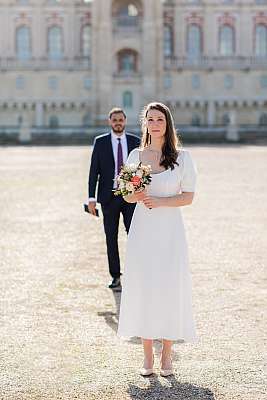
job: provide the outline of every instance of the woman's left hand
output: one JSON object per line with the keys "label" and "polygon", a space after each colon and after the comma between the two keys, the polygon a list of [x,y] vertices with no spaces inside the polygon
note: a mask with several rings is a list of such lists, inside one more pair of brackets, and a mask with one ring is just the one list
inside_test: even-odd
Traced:
{"label": "woman's left hand", "polygon": [[150,209],[152,208],[156,208],[162,206],[162,202],[160,197],[146,196],[143,200],[144,205],[148,208]]}

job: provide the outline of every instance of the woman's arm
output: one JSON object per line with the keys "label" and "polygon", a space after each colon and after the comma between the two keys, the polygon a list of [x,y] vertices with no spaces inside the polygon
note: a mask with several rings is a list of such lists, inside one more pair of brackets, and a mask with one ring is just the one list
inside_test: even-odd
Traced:
{"label": "woman's arm", "polygon": [[143,202],[147,208],[166,207],[179,207],[189,205],[193,202],[194,192],[181,192],[183,193],[170,197],[162,197],[146,196],[143,200]]}

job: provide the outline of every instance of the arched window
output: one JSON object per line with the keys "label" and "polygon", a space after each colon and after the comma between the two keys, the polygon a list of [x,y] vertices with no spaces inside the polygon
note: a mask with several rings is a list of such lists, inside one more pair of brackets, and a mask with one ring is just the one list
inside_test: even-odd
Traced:
{"label": "arched window", "polygon": [[267,54],[267,26],[260,24],[256,26],[255,35],[255,54],[258,56],[266,56]]}
{"label": "arched window", "polygon": [[201,53],[202,51],[201,46],[202,48],[201,37],[201,29],[198,25],[192,24],[188,27],[187,42],[187,53],[189,57],[198,57]]}
{"label": "arched window", "polygon": [[228,25],[224,25],[220,28],[219,41],[219,51],[221,55],[225,56],[229,56],[234,54],[234,28]]}
{"label": "arched window", "polygon": [[128,91],[125,91],[123,94],[123,107],[126,108],[132,108],[133,104],[133,97],[132,92]]}
{"label": "arched window", "polygon": [[91,26],[89,25],[85,25],[82,27],[81,38],[81,53],[83,57],[90,57],[91,53]]}
{"label": "arched window", "polygon": [[169,57],[173,55],[174,42],[173,39],[173,30],[171,26],[169,25],[165,25],[164,28],[164,44],[163,42],[164,55],[165,57]]}
{"label": "arched window", "polygon": [[123,50],[118,53],[118,68],[119,72],[123,72],[127,73],[132,72],[136,72],[137,70],[137,54],[135,51],[128,49],[130,50]]}
{"label": "arched window", "polygon": [[59,120],[57,116],[53,115],[49,118],[49,127],[52,128],[58,128],[59,126]]}
{"label": "arched window", "polygon": [[16,50],[17,58],[21,60],[26,60],[31,58],[31,39],[30,28],[26,26],[22,26],[16,29]]}
{"label": "arched window", "polygon": [[266,125],[267,127],[267,113],[264,113],[260,115],[259,121],[259,125],[264,126]]}
{"label": "arched window", "polygon": [[63,54],[63,45],[62,28],[58,26],[54,26],[49,28],[48,33],[48,52],[49,58],[54,60],[62,58]]}

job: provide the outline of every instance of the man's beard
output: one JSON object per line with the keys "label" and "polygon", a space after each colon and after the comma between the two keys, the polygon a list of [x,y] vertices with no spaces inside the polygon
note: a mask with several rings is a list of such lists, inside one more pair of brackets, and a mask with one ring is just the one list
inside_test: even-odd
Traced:
{"label": "man's beard", "polygon": [[118,127],[113,127],[113,132],[116,133],[122,133],[124,130],[124,126],[116,126]]}

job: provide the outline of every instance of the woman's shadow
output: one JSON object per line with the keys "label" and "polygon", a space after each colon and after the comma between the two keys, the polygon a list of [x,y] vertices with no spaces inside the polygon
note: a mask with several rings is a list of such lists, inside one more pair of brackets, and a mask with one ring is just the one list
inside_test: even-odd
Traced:
{"label": "woman's shadow", "polygon": [[[150,385],[144,388],[130,383],[127,391],[131,398],[135,400],[201,400],[215,400],[214,394],[209,389],[191,384],[192,383],[181,382],[173,375],[166,378],[160,378],[168,380],[168,386],[162,384],[156,373],[146,378],[141,378],[149,381]],[[116,334],[117,330],[120,308],[121,292],[113,290],[114,301],[116,306],[116,312],[106,311],[102,312],[98,312],[98,315],[104,317],[107,324]],[[155,340],[154,345],[156,354],[160,355],[161,344],[161,340]],[[136,337],[128,339],[128,343],[141,345],[141,339]],[[179,358],[178,354],[173,353],[173,361],[178,361]]]}
{"label": "woman's shadow", "polygon": [[150,384],[147,388],[136,386],[138,385],[129,384],[129,388],[126,390],[132,399],[145,400],[201,400],[215,400],[214,394],[207,388],[197,386],[190,383],[183,382],[179,382],[174,375],[163,379],[168,379],[168,386],[161,383],[156,374],[155,374],[150,377],[145,379],[149,379]]}

